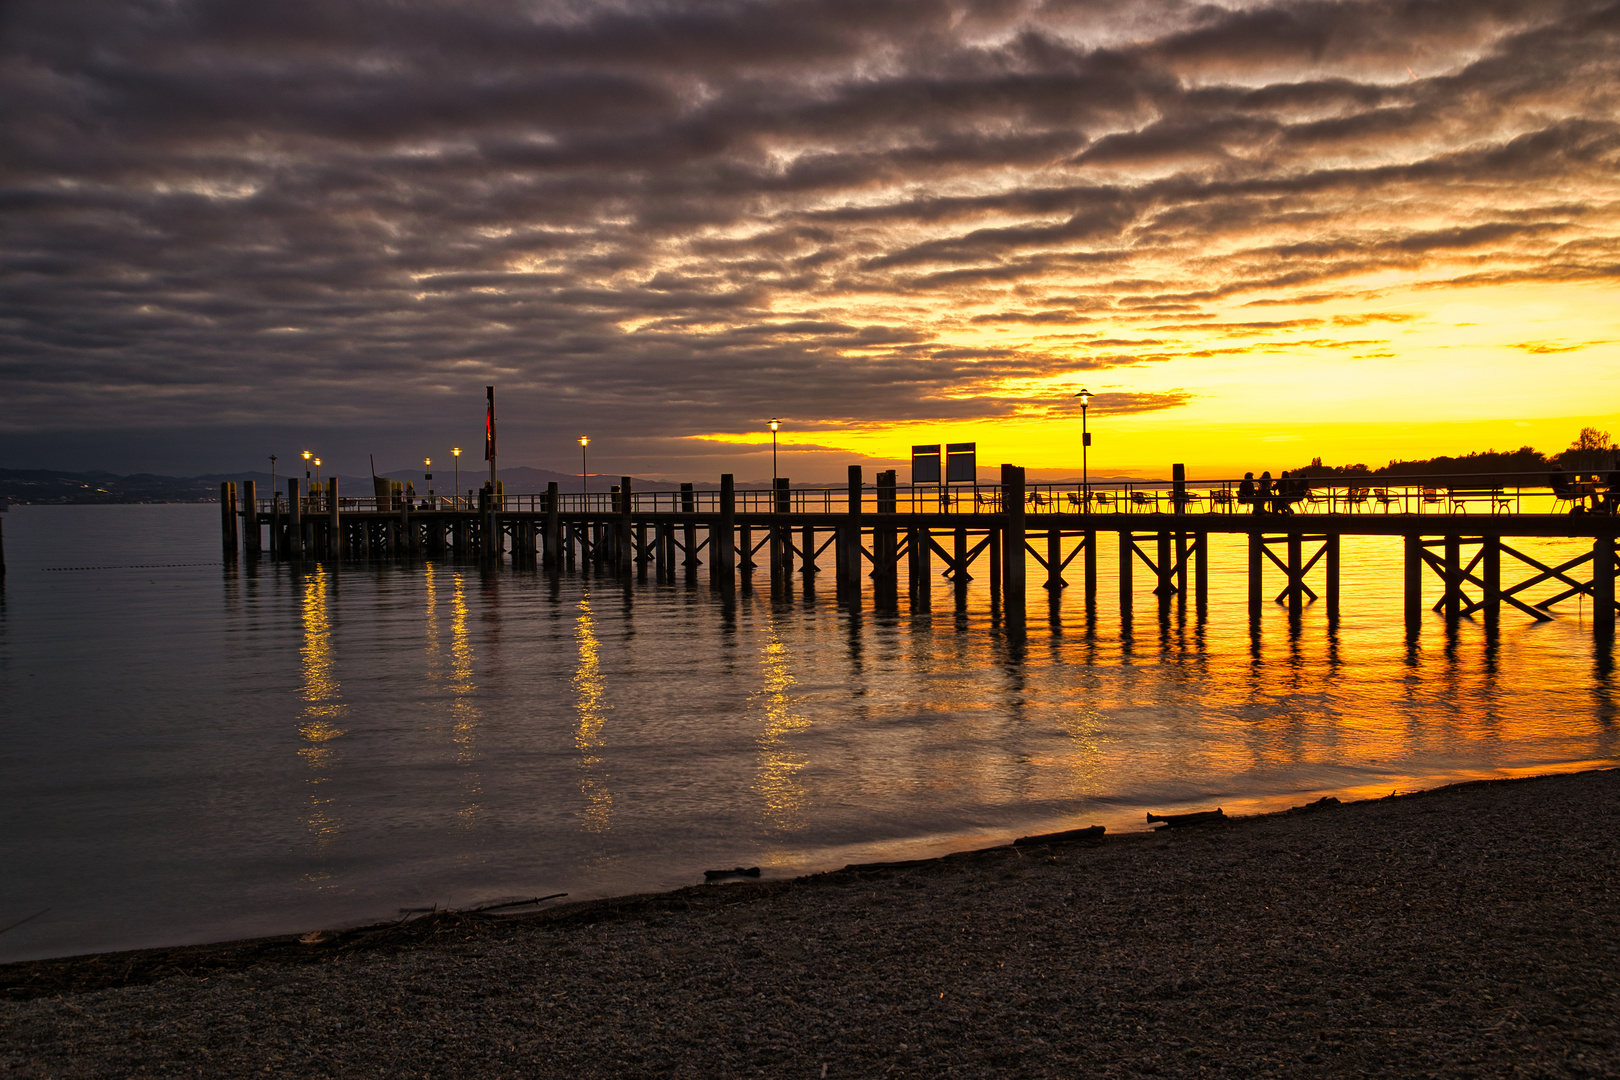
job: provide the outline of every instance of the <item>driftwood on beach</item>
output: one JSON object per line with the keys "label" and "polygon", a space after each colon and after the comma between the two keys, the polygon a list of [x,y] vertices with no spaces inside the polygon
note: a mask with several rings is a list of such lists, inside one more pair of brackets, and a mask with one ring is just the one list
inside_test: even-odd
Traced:
{"label": "driftwood on beach", "polygon": [[1204,811],[1166,815],[1157,815],[1151,812],[1147,812],[1146,819],[1150,824],[1161,824],[1166,828],[1176,828],[1212,824],[1227,820],[1222,808],[1217,808],[1211,811]]}

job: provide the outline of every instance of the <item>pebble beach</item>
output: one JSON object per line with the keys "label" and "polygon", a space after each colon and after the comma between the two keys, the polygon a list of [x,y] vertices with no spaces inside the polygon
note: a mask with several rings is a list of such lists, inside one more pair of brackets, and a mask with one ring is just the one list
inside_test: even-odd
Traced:
{"label": "pebble beach", "polygon": [[1620,906],[1616,897],[1620,771],[1502,780],[1138,834],[1019,843],[916,863],[861,866],[789,880],[724,882],[664,893],[545,907],[535,913],[435,912],[392,924],[203,946],[0,965],[0,1075],[20,1077],[651,1077],[1620,1076]]}

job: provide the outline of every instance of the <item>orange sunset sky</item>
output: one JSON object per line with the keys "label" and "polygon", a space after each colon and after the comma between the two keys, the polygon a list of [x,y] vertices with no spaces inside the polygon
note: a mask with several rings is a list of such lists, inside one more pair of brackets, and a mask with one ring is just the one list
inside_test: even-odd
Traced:
{"label": "orange sunset sky", "polygon": [[343,474],[403,468],[482,444],[483,386],[497,385],[501,463],[576,472],[580,434],[592,437],[590,471],[678,479],[770,477],[768,419],[782,418],[780,471],[798,481],[838,480],[846,464],[903,465],[912,443],[977,441],[982,467],[1010,461],[1051,477],[1080,471],[1078,388],[1091,389],[1092,474],[1161,475],[1176,461],[1203,475],[1514,448],[1563,449],[1586,424],[1620,433],[1620,29],[1600,2],[1005,0],[730,2],[295,4],[258,7],[208,0],[163,9],[24,1],[12,7],[0,43],[4,274],[0,279],[0,465],[192,473],[267,468],[266,455],[312,448]]}

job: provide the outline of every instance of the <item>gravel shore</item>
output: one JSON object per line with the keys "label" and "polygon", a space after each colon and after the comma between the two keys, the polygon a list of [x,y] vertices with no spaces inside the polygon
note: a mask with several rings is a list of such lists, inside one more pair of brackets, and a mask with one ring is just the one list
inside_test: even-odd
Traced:
{"label": "gravel shore", "polygon": [[906,866],[855,868],[788,881],[718,885],[562,907],[518,919],[443,912],[399,927],[0,966],[0,1075],[27,1077],[136,1076],[636,1077],[1517,1076],[1620,1075],[1617,868],[1620,770],[1523,780],[1465,784],[1423,793],[1133,836],[1000,848]]}

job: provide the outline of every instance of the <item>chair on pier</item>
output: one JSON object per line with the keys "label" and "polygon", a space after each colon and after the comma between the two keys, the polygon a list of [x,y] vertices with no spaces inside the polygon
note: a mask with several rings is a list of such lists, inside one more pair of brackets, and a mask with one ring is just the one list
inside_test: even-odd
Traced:
{"label": "chair on pier", "polygon": [[1347,511],[1352,512],[1359,507],[1365,508],[1370,492],[1367,487],[1350,487],[1346,495],[1346,505]]}
{"label": "chair on pier", "polygon": [[1030,506],[1037,507],[1041,507],[1045,506],[1048,500],[1037,490],[1032,490],[1027,493],[1026,501]]}
{"label": "chair on pier", "polygon": [[984,493],[975,491],[975,498],[976,508],[989,512],[997,512],[1000,507],[1000,498],[999,493]]}
{"label": "chair on pier", "polygon": [[1212,489],[1209,498],[1211,509],[1227,513],[1232,513],[1235,503],[1234,493],[1229,489]]}
{"label": "chair on pier", "polygon": [[1373,489],[1373,498],[1380,506],[1388,514],[1391,504],[1400,496],[1391,494],[1387,488],[1381,487]]}
{"label": "chair on pier", "polygon": [[1157,512],[1159,508],[1157,493],[1151,493],[1138,490],[1130,493],[1132,507],[1152,507],[1153,511]]}
{"label": "chair on pier", "polygon": [[1421,499],[1423,504],[1428,505],[1440,506],[1443,501],[1442,497],[1438,489],[1431,487],[1423,487],[1421,490]]}

